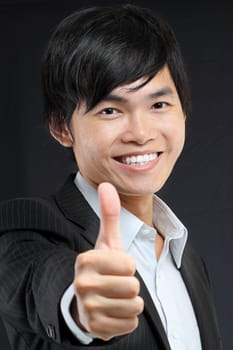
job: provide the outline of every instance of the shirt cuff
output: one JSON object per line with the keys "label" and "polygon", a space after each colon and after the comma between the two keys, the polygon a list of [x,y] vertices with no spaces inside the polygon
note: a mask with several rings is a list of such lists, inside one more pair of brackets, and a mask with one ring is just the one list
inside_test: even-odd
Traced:
{"label": "shirt cuff", "polygon": [[74,287],[72,283],[66,290],[63,295],[62,297],[60,306],[63,317],[68,327],[72,333],[82,344],[87,345],[91,343],[93,341],[94,337],[89,333],[85,332],[79,328],[73,319],[70,312],[70,306],[73,299],[75,295],[74,291]]}

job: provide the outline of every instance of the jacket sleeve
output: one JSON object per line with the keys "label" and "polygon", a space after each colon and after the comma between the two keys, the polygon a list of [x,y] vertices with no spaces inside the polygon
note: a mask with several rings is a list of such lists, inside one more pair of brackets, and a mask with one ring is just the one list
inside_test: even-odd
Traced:
{"label": "jacket sleeve", "polygon": [[60,304],[61,298],[66,288],[72,283],[74,264],[77,255],[77,251],[69,244],[64,231],[68,231],[58,214],[56,216],[51,208],[46,208],[43,203],[27,200],[18,200],[0,204],[0,314],[2,318],[15,327],[23,332],[34,332],[43,337],[49,338],[59,343],[65,341],[65,324],[60,312]]}

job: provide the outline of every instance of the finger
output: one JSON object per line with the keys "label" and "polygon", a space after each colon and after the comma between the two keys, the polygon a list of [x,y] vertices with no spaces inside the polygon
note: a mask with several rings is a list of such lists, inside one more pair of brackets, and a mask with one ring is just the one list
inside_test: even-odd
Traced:
{"label": "finger", "polygon": [[143,299],[139,296],[137,296],[137,297],[129,299],[119,299],[105,298],[103,303],[101,304],[105,306],[102,310],[104,314],[110,317],[117,318],[125,319],[128,318],[135,317],[142,313],[144,308],[144,303]]}
{"label": "finger", "polygon": [[90,297],[84,300],[84,308],[93,313],[93,315],[104,315],[113,318],[118,318],[125,319],[137,316],[142,313],[144,306],[144,301],[139,295],[134,298],[126,299],[119,299],[107,298],[100,296],[94,297]]}
{"label": "finger", "polygon": [[129,299],[137,296],[141,287],[137,278],[133,276],[102,276],[95,274],[97,275],[92,276],[91,281],[88,275],[83,276],[83,275],[79,276],[74,279],[74,287],[76,292],[80,295],[90,294],[94,294],[108,298],[121,299],[119,298]]}
{"label": "finger", "polygon": [[94,318],[87,329],[89,332],[104,340],[109,340],[114,337],[130,333],[136,329],[138,325],[138,317],[120,318],[116,318],[108,316],[101,314],[103,315],[99,315],[96,319]]}
{"label": "finger", "polygon": [[117,192],[115,188],[109,183],[103,183],[99,185],[98,190],[100,209],[100,229],[95,248],[98,249],[115,249],[122,250],[123,246],[121,237],[120,232],[120,208],[121,210],[120,200]]}
{"label": "finger", "polygon": [[110,250],[105,250],[100,252],[95,249],[80,254],[77,256],[75,264],[75,276],[79,276],[81,274],[87,274],[91,273],[103,275],[122,276],[131,276],[135,274],[136,264],[135,260],[124,251],[115,250],[114,252]]}
{"label": "finger", "polygon": [[[128,299],[136,297],[139,293],[140,289],[140,285],[138,279],[134,276],[108,276],[108,285],[101,289],[99,294],[108,298],[119,298],[117,299],[123,298]],[[104,279],[104,276],[101,278]]]}

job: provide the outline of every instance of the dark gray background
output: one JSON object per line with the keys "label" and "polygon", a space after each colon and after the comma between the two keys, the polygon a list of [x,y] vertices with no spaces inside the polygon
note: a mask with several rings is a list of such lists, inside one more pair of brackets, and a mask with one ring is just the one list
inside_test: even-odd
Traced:
{"label": "dark gray background", "polygon": [[[232,275],[233,260],[232,256],[233,178],[233,67],[233,8],[230,1],[212,2],[153,0],[155,1],[131,1],[160,11],[173,25],[183,51],[189,75],[192,92],[193,110],[187,121],[187,138],[184,151],[171,177],[160,194],[175,211],[190,231],[190,240],[206,261],[212,281],[221,331],[223,339],[224,350],[233,350],[232,323],[233,306],[232,297],[233,288]],[[111,4],[111,1],[0,1],[0,117],[1,125],[0,148],[0,200],[18,196],[39,195],[53,192],[63,181],[68,173],[74,168],[68,154],[50,138],[43,124],[43,115],[40,88],[40,63],[42,52],[51,31],[60,19],[82,6],[91,5]],[[2,327],[0,333],[1,349],[8,350],[7,341]]]}

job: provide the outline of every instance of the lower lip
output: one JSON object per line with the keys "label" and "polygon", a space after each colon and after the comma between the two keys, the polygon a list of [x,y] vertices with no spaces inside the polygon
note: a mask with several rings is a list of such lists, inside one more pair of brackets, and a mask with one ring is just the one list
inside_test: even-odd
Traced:
{"label": "lower lip", "polygon": [[137,164],[131,165],[119,162],[116,163],[123,169],[131,172],[138,173],[148,171],[152,169],[156,166],[160,159],[161,155],[161,153],[156,159],[146,164],[142,165],[135,165]]}

